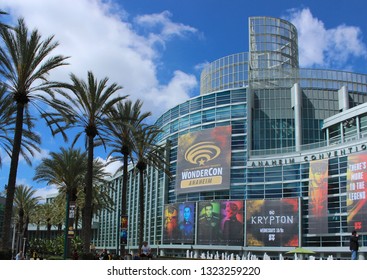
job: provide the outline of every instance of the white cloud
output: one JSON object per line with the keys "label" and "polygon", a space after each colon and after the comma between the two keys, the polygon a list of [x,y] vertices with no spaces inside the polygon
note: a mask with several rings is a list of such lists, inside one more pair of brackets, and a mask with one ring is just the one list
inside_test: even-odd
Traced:
{"label": "white cloud", "polygon": [[111,177],[114,177],[115,174],[118,170],[124,164],[120,161],[117,161],[111,162],[110,158],[105,159],[100,157],[97,157],[97,159],[105,165],[105,172],[109,173]]}
{"label": "white cloud", "polygon": [[57,195],[58,194],[58,190],[56,186],[48,186],[44,187],[40,187],[36,189],[35,197],[36,196],[42,197],[40,203],[44,203],[45,202],[47,197],[52,197]]}
{"label": "white cloud", "polygon": [[153,33],[149,33],[150,42],[153,44],[158,42],[164,45],[164,42],[169,39],[176,36],[182,37],[186,34],[195,33],[198,31],[195,28],[179,23],[172,22],[170,18],[173,15],[168,11],[164,11],[158,14],[142,15],[135,18],[135,22],[139,25],[148,29],[156,31]]}
{"label": "white cloud", "polygon": [[361,38],[361,31],[358,27],[352,26],[348,26],[344,24],[331,29],[327,29],[322,21],[314,17],[309,9],[307,8],[300,10],[291,10],[290,15],[288,19],[295,25],[298,31],[299,58],[301,67],[311,67],[315,66],[333,68],[348,67],[346,64],[349,58],[354,57],[366,57],[367,49]]}
{"label": "white cloud", "polygon": [[[53,72],[52,77],[57,80],[68,81],[71,72],[82,78],[86,79],[87,71],[91,70],[98,79],[109,77],[110,82],[115,82],[124,87],[120,93],[130,96],[132,100],[139,98],[144,101],[144,109],[152,112],[155,118],[159,117],[159,113],[166,110],[188,98],[191,92],[197,85],[196,79],[193,75],[172,73],[172,80],[163,85],[158,79],[158,64],[161,68],[162,63],[159,59],[161,50],[157,49],[156,41],[165,46],[166,41],[196,33],[195,28],[179,23],[172,22],[170,13],[166,11],[159,14],[147,15],[142,15],[130,22],[126,20],[128,16],[126,11],[112,3],[114,1],[90,0],[54,0],[50,1],[38,0],[29,1],[17,0],[2,0],[0,4],[0,9],[7,11],[14,19],[22,15],[30,29],[37,28],[44,37],[53,35],[60,44],[54,53],[70,56],[69,60],[70,65],[59,68]],[[166,91],[174,84],[178,94]],[[141,35],[137,32],[142,26],[147,31]],[[159,101],[147,105],[146,99]]]}

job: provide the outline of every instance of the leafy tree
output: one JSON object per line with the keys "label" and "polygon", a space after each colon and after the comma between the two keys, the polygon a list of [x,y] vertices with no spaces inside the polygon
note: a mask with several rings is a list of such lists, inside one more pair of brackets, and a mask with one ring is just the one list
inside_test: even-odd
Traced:
{"label": "leafy tree", "polygon": [[[52,115],[56,120],[61,119],[65,119],[65,125],[62,129],[67,129],[72,127],[76,129],[81,129],[76,135],[73,142],[73,146],[83,134],[86,136],[87,157],[87,170],[85,188],[85,203],[83,211],[82,224],[82,237],[84,245],[84,252],[88,254],[91,237],[91,233],[93,181],[93,173],[94,147],[104,143],[105,136],[106,131],[105,126],[108,114],[114,104],[127,97],[116,95],[122,87],[114,83],[108,86],[108,78],[105,78],[98,82],[93,73],[89,70],[87,81],[82,80],[73,74],[70,75],[71,83],[65,86],[70,90],[68,91],[60,89],[56,91],[66,98],[69,103],[60,101],[55,108],[58,111]],[[60,128],[57,132],[61,132]],[[95,139],[97,136],[97,142]]]}
{"label": "leafy tree", "polygon": [[23,185],[19,185],[16,187],[14,200],[15,212],[18,218],[16,218],[19,235],[21,237],[27,238],[27,231],[30,220],[30,218],[34,213],[38,204],[41,199],[39,196],[35,196],[36,190],[31,187]]}
{"label": "leafy tree", "polygon": [[[5,249],[10,248],[10,231],[12,212],[19,158],[22,142],[24,139],[23,134],[24,130],[23,127],[24,121],[29,113],[28,108],[30,104],[40,112],[44,110],[38,103],[43,101],[47,101],[47,96],[41,94],[43,91],[52,95],[50,89],[61,85],[60,83],[49,81],[48,76],[51,70],[61,66],[66,65],[66,57],[59,55],[55,56],[51,56],[51,52],[53,52],[58,45],[53,36],[48,37],[43,41],[37,29],[29,32],[23,18],[19,18],[17,25],[13,28],[0,28],[0,36],[3,42],[3,46],[0,50],[0,74],[3,78],[2,83],[10,93],[16,106],[15,128],[11,156],[10,171],[8,180],[4,219],[2,244],[0,249]],[[31,119],[27,125],[31,128]]]}
{"label": "leafy tree", "polygon": [[158,135],[162,132],[159,128],[154,125],[139,125],[135,131],[135,139],[134,152],[136,159],[136,168],[139,174],[139,232],[138,236],[139,248],[143,247],[142,246],[144,234],[144,221],[145,211],[144,198],[145,194],[144,185],[144,174],[148,166],[150,166],[158,170],[162,170],[164,172],[170,177],[170,173],[168,167],[168,162],[165,157],[165,147],[157,145]]}
{"label": "leafy tree", "polygon": [[[119,171],[123,168],[122,188],[121,211],[121,216],[127,215],[127,205],[126,201],[127,199],[128,165],[129,159],[133,159],[132,153],[134,145],[135,137],[134,133],[137,127],[142,124],[144,120],[151,116],[151,112],[142,112],[141,109],[143,104],[141,100],[138,99],[134,104],[130,99],[123,103],[120,102],[114,107],[110,114],[111,114],[110,120],[107,124],[107,127],[110,132],[108,137],[109,145],[112,149],[106,158],[112,158],[110,162],[118,161],[122,161],[123,165],[117,170]],[[125,247],[121,241],[120,255],[121,253],[122,257],[125,253]],[[113,158],[109,156],[114,155]]]}

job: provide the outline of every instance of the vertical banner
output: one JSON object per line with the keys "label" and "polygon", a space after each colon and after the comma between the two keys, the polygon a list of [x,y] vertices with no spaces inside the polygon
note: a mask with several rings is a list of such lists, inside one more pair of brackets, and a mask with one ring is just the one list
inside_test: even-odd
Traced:
{"label": "vertical banner", "polygon": [[328,233],[328,192],[328,160],[326,159],[324,160],[310,161],[309,174],[309,201],[308,205],[309,219],[309,233],[314,234],[324,234]]}
{"label": "vertical banner", "polygon": [[354,230],[361,231],[367,231],[367,213],[366,196],[367,164],[367,153],[363,153],[361,154],[349,155],[348,158],[347,181],[347,209],[348,213],[347,222],[349,228],[350,226],[350,231]]}
{"label": "vertical banner", "polygon": [[247,246],[273,246],[294,247],[299,245],[299,207],[298,198],[282,198],[284,199],[266,200],[246,200],[246,238]]}
{"label": "vertical banner", "polygon": [[211,244],[219,244],[221,240],[221,221],[220,217],[221,207],[220,203],[214,201],[210,202],[200,201],[199,204],[198,227],[198,244],[210,245]]}
{"label": "vertical banner", "polygon": [[69,204],[69,211],[68,228],[68,235],[67,235],[70,239],[74,238],[75,234],[74,225],[75,216],[76,206],[76,202],[74,201],[70,201]]}
{"label": "vertical banner", "polygon": [[127,245],[128,227],[128,217],[127,215],[123,215],[121,216],[120,231],[120,245]]}
{"label": "vertical banner", "polygon": [[163,242],[166,243],[174,243],[178,242],[179,237],[178,218],[178,204],[168,204],[170,205],[165,205],[164,210],[164,221]]}
{"label": "vertical banner", "polygon": [[221,210],[222,218],[221,222],[222,236],[221,234],[222,239],[222,243],[226,245],[240,246],[244,246],[244,228],[243,205],[243,201],[221,201]]}
{"label": "vertical banner", "polygon": [[176,193],[183,193],[229,189],[230,181],[231,147],[231,126],[217,127],[200,131],[188,133],[179,137],[178,141],[177,160]]}
{"label": "vertical banner", "polygon": [[195,231],[195,205],[194,203],[186,202],[188,203],[183,203],[179,204],[179,242],[183,243],[192,244],[194,243]]}

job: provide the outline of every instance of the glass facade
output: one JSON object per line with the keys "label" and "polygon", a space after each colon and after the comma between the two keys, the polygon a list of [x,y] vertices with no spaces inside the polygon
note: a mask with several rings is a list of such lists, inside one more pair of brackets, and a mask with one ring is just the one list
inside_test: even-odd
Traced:
{"label": "glass facade", "polygon": [[[297,29],[290,23],[280,19],[264,17],[249,18],[249,52],[231,55],[214,61],[202,71],[200,95],[172,108],[159,117],[156,123],[162,130],[159,141],[165,147],[172,178],[168,178],[163,172],[150,168],[146,171],[145,186],[145,221],[144,238],[161,254],[186,256],[187,244],[168,243],[164,237],[164,206],[192,202],[197,206],[195,214],[199,221],[199,202],[210,201],[239,201],[245,205],[248,201],[292,199],[299,202],[299,236],[298,245],[311,248],[321,254],[335,252],[340,259],[349,256],[348,240],[351,230],[347,220],[347,177],[348,155],[366,151],[367,111],[367,75],[340,71],[309,69],[300,69],[298,65],[298,50]],[[221,126],[231,126],[230,177],[229,189],[224,190],[176,193],[179,138],[192,133]],[[310,199],[310,162],[327,159],[327,231],[319,234],[310,233],[310,223],[315,218],[309,211]],[[118,221],[121,196],[121,176],[117,176],[110,183],[114,190],[111,195],[116,202],[116,211],[112,213],[102,212],[94,242],[98,248],[118,249]],[[127,202],[129,218],[128,249],[137,249],[139,220],[138,209],[138,178],[131,165]],[[239,252],[285,252],[287,247],[248,246],[248,241],[244,238],[243,244],[223,247],[219,244],[201,245],[196,235],[192,245],[197,251],[220,250]],[[366,239],[362,232],[363,243]]]}

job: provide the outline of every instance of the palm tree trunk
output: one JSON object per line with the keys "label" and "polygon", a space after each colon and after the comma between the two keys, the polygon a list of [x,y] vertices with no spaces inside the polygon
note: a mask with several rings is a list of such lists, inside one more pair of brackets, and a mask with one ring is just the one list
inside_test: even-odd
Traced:
{"label": "palm tree trunk", "polygon": [[[128,151],[124,153],[123,164],[123,174],[122,189],[121,208],[121,215],[120,220],[122,217],[127,215],[127,204],[126,206],[127,198],[127,193],[128,173],[128,158],[129,154]],[[123,239],[121,236],[120,241],[120,255],[123,257],[125,254],[125,246],[123,243]],[[120,221],[120,228],[121,226],[121,219]]]}
{"label": "palm tree trunk", "polygon": [[144,202],[144,180],[143,182],[144,176],[144,170],[139,170],[139,241],[139,253],[140,251],[142,246],[144,234],[144,218],[145,214],[144,211],[145,207]]}
{"label": "palm tree trunk", "polygon": [[86,179],[85,198],[85,202],[83,214],[83,225],[82,229],[83,233],[83,252],[88,254],[90,250],[91,232],[92,210],[92,199],[93,177],[93,171],[94,149],[94,137],[88,135],[88,157],[87,170]]}
{"label": "palm tree trunk", "polygon": [[4,216],[3,226],[2,241],[0,245],[0,250],[7,250],[11,249],[10,235],[11,229],[11,224],[13,205],[15,191],[17,172],[23,131],[24,103],[17,103],[16,127],[15,128],[13,148],[12,153],[10,167],[8,183],[6,191],[6,198]]}

